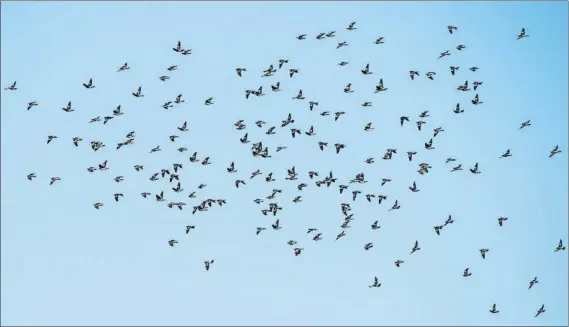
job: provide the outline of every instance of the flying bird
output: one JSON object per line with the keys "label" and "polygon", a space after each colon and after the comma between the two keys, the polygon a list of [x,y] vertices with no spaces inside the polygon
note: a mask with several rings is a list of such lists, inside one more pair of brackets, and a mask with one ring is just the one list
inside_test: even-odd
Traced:
{"label": "flying bird", "polygon": [[558,244],[554,252],[563,251],[567,248],[563,245],[563,243],[562,239],[560,239]]}
{"label": "flying bird", "polygon": [[172,51],[178,52],[179,52],[179,53],[184,51],[184,50],[181,45],[181,41],[179,41],[178,40],[177,45],[175,48],[171,48],[174,50]]}
{"label": "flying bird", "polygon": [[556,145],[550,152],[549,158],[553,157],[554,155],[562,152],[561,149],[560,151],[558,145]]}
{"label": "flying bird", "polygon": [[534,318],[538,317],[538,316],[546,311],[544,305],[542,305],[540,309],[539,308],[535,316],[534,317]]}
{"label": "flying bird", "polygon": [[377,277],[375,277],[374,282],[373,284],[368,287],[370,288],[378,288],[382,285],[379,281]]}
{"label": "flying bird", "polygon": [[4,88],[4,90],[8,90],[12,91],[17,90],[16,84],[18,83],[15,81],[8,87]]}
{"label": "flying bird", "polygon": [[520,32],[517,36],[517,40],[524,38],[530,37],[529,36],[529,34],[526,34],[525,28],[522,28]]}
{"label": "flying bird", "polygon": [[83,86],[88,89],[91,89],[96,87],[93,85],[93,81],[91,77],[87,83],[83,83]]}
{"label": "flying bird", "polygon": [[532,288],[535,284],[539,283],[539,282],[537,278],[538,277],[534,277],[534,279],[532,279],[529,283],[529,285],[528,290]]}
{"label": "flying bird", "polygon": [[496,308],[496,304],[493,304],[492,308],[489,310],[491,313],[495,313],[494,314],[499,312]]}

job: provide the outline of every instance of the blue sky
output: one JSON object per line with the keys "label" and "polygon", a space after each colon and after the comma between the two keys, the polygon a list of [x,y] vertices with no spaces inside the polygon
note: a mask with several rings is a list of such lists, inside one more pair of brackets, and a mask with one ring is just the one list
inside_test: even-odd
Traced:
{"label": "blue sky", "polygon": [[[3,91],[1,99],[1,194],[1,321],[3,325],[148,325],[247,324],[464,325],[567,325],[568,252],[552,253],[560,238],[567,242],[567,70],[567,2],[439,3],[335,2],[230,3],[166,2],[76,3],[2,2],[1,84],[4,89],[17,79],[18,91]],[[325,174],[331,169],[343,185],[362,171],[370,183],[349,188],[390,197],[381,205],[358,199],[352,206],[355,219],[341,241],[333,242],[343,220],[339,203],[352,202],[350,193],[339,195],[337,187],[317,188],[307,177],[309,169]],[[284,209],[278,214],[283,230],[270,230],[274,218],[262,216],[253,199],[268,196],[273,188],[284,189],[276,200]],[[167,181],[149,182],[150,174],[183,162],[182,193],[176,195]],[[261,140],[271,149],[272,159],[255,158],[239,139],[246,131],[253,142]],[[289,130],[279,126],[290,111],[303,133],[313,124],[317,136],[291,138]],[[191,216],[191,206],[206,198],[225,198],[228,205]],[[139,195],[144,191],[156,193],[164,189],[167,201],[184,201],[189,205],[183,212]],[[476,107],[469,103],[475,93],[454,90],[466,80],[485,82],[477,92],[484,103]],[[469,169],[477,161],[483,174],[451,173],[450,155]],[[109,115],[119,103],[125,114],[105,124],[87,124],[92,117]],[[263,68],[287,58],[290,63],[272,77],[260,78]],[[316,146],[319,140],[348,145],[338,156],[331,146],[321,153]],[[129,131],[136,131],[136,143],[117,151],[113,148]],[[245,100],[244,90],[263,85],[267,96]],[[165,112],[160,106],[182,92],[186,102]],[[451,214],[456,221],[437,236],[432,229]],[[194,150],[200,158],[210,156],[212,164],[206,167],[187,161]],[[446,130],[434,139],[435,151],[422,148],[438,126]],[[431,114],[420,133],[413,124],[424,109]],[[89,174],[85,169],[108,159],[108,171]],[[317,115],[322,110],[347,112],[338,121]],[[286,169],[294,165],[300,175],[298,182],[285,181]],[[170,49],[179,41],[194,54],[183,57]],[[431,163],[432,171],[423,177],[415,173],[419,162]],[[324,239],[315,243],[305,231],[318,227]],[[337,30],[335,39],[315,40],[316,33]],[[372,92],[380,77],[390,90],[379,95]],[[387,147],[400,150],[391,161],[380,160]],[[94,153],[88,142],[101,139],[108,146]],[[296,239],[304,254],[295,258],[289,239]],[[207,184],[194,200],[186,196],[202,183]],[[243,118],[248,129],[237,132],[232,123]],[[239,172],[230,176],[225,169],[233,160]],[[523,26],[531,37],[516,41],[516,36]],[[380,289],[369,289],[375,275],[383,282]],[[535,311],[544,303],[548,312],[534,320]],[[410,257],[409,250],[417,239],[422,249]],[[183,134],[175,128],[187,120],[190,132]],[[271,185],[261,178],[271,171],[277,180]],[[215,259],[210,272],[204,272],[203,260]],[[289,79],[284,68],[298,68],[300,73]],[[307,100],[290,100],[301,87]],[[80,85],[92,77],[96,88],[88,90]],[[563,152],[550,159],[548,153],[557,144]],[[396,198],[402,204],[399,211],[387,211]],[[411,82],[407,71],[418,70],[422,76]],[[247,187],[234,188],[235,178],[247,180]],[[537,275],[540,283],[528,292],[528,282]],[[281,81],[281,93],[271,92],[269,85]],[[399,116],[411,116],[411,122],[400,128]],[[85,140],[76,149],[70,139],[76,135]],[[265,174],[250,181],[249,176],[257,167]],[[422,191],[414,194],[407,189],[414,180]],[[249,69],[240,79],[233,70],[239,66]],[[461,115],[452,114],[457,101],[466,111]],[[144,99],[129,95],[142,85]],[[307,101],[319,101],[320,106],[310,113]],[[495,316],[487,312],[495,302],[501,312]],[[461,66],[456,76],[449,75],[449,65]],[[278,126],[273,137],[263,133],[271,125]],[[520,123],[531,118],[532,126],[519,131]],[[437,73],[434,82],[422,75],[429,70]],[[345,84],[353,83],[354,93],[342,93]],[[203,106],[205,97],[214,96],[214,106]],[[478,253],[479,248],[491,249],[484,261]],[[131,68],[129,72],[115,72],[126,61]],[[116,191],[126,195],[118,204],[112,198]],[[510,217],[501,229],[496,220],[500,216]],[[350,46],[335,50],[335,43],[346,40]],[[262,130],[253,125],[256,119],[268,122]],[[451,36],[445,27],[452,24],[460,28]],[[368,121],[376,128],[372,133],[362,131]],[[344,29],[352,20],[357,22],[355,32]],[[295,195],[303,194],[304,203],[291,203]],[[38,100],[39,106],[27,111],[27,102]],[[72,100],[74,113],[60,110]],[[508,147],[514,156],[497,159]],[[369,62],[373,75],[359,72]],[[310,184],[300,193],[295,188],[299,182]],[[382,227],[376,232],[369,227],[377,219]],[[185,236],[184,226],[190,224],[197,228]],[[448,49],[452,55],[438,60],[438,54]],[[419,152],[409,163],[405,151]],[[180,241],[173,249],[166,244],[170,238]],[[362,249],[367,241],[376,245],[369,252]],[[47,134],[60,137],[46,146]],[[30,183],[25,176],[33,171],[38,177]],[[465,279],[461,274],[468,266],[473,275]],[[255,237],[256,226],[270,228]],[[179,65],[178,72],[166,72],[169,65]],[[377,158],[373,165],[363,163],[368,156]],[[133,170],[135,164],[145,165],[143,173]],[[294,39],[300,33],[308,34],[307,41]],[[63,179],[49,187],[52,175]],[[172,134],[181,135],[173,144],[167,138]],[[121,174],[126,180],[118,184],[112,179]],[[99,211],[92,208],[94,202],[105,203]],[[406,261],[399,269],[392,263],[398,259]],[[185,154],[175,151],[180,145],[189,148]],[[288,149],[275,154],[278,145],[287,145]],[[459,43],[467,46],[461,53],[454,49]],[[172,78],[164,83],[157,78],[163,74]],[[381,187],[381,177],[394,180]],[[148,154],[158,144],[162,152]],[[386,44],[373,44],[382,35]],[[359,106],[372,100],[372,108]]]}

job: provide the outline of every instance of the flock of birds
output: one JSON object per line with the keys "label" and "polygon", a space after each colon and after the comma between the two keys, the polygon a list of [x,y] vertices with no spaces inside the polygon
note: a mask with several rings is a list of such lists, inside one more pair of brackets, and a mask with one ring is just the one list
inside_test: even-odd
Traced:
{"label": "flock of birds", "polygon": [[[351,203],[346,202],[339,204],[342,217],[341,230],[335,237],[336,242],[345,236],[355,218],[350,208],[363,192],[355,187],[368,183],[363,172],[359,173],[351,180],[342,182],[330,171],[325,174],[315,171],[308,171],[307,176],[313,183],[315,187],[324,187],[337,186],[340,194],[348,193],[351,188]],[[277,215],[284,208],[276,200],[277,196],[281,196],[283,190],[276,188],[269,195],[251,199],[256,205],[263,205],[267,199],[269,205],[260,209],[262,215],[271,215],[276,218],[270,226],[260,226],[255,229],[257,235],[268,229],[276,231],[284,229]],[[172,185],[171,190],[180,197],[184,189],[179,178],[185,163],[175,163],[151,174],[149,180],[154,182],[166,178]],[[272,158],[271,151],[261,140],[251,143],[248,131],[239,140],[244,145],[252,143],[250,150],[253,156],[265,159]],[[198,200],[192,207],[192,214],[207,212],[214,209],[214,205],[222,206],[227,204],[224,198]],[[264,173],[259,169],[255,169],[250,175],[248,180],[243,177],[235,178],[234,187],[248,187],[248,182],[263,174],[265,182],[270,183],[275,181],[273,172]],[[124,114],[119,104],[110,115],[93,117],[88,123],[99,123],[106,124]],[[186,203],[180,200],[167,202],[165,192],[161,190],[153,195],[156,201],[165,203],[168,208],[184,209]],[[271,64],[262,72],[261,77],[265,78],[273,76],[290,62],[286,59],[280,59],[276,65]],[[435,150],[434,141],[440,133],[445,131],[442,127],[435,127],[429,140],[424,143],[424,150],[429,151]],[[212,158],[208,156],[200,157],[196,151],[189,158],[189,164],[211,165]],[[482,88],[483,82],[476,80],[470,84],[468,80],[458,86],[457,90],[465,92]],[[308,130],[303,131],[295,127],[290,128],[291,137],[295,138],[304,134],[308,137],[317,135],[313,124]],[[454,223],[454,218],[450,214],[442,223],[433,227],[434,232],[438,235]],[[116,144],[116,150],[133,145],[135,140],[135,131],[126,134],[124,141]],[[368,202],[376,201],[381,204],[389,199],[388,195],[368,193],[363,195]],[[244,93],[246,99],[265,96],[263,86],[256,89],[246,89]],[[463,163],[456,164],[457,159],[449,156],[444,163],[452,165],[449,171],[454,173],[463,171]],[[166,102],[161,106],[166,111],[185,102],[180,93],[175,99]],[[428,110],[418,114],[418,119],[415,123],[417,129],[421,131],[430,115]],[[90,173],[109,170],[111,165],[105,160],[99,164],[85,169]],[[294,165],[287,170],[286,181],[297,181],[301,176]],[[302,189],[309,187],[308,180],[297,184],[298,195],[294,196],[292,202],[297,203],[302,201]],[[291,247],[295,256],[301,255],[305,249],[292,239],[286,243]],[[323,234],[316,228],[309,228],[306,233],[311,235],[313,242],[323,240]],[[428,162],[419,162],[417,173],[421,175],[427,175],[432,167]],[[98,151],[107,146],[102,140],[92,140],[89,145],[94,152]],[[191,55],[193,50],[183,48],[180,41],[172,50],[184,56]],[[347,112],[341,111],[334,112],[322,111],[321,116],[333,115],[334,121],[338,121]],[[382,160],[392,160],[398,153],[398,149],[387,148]],[[381,77],[373,92],[379,94],[389,90]],[[474,175],[483,173],[481,165],[476,161],[467,170]],[[316,34],[317,41],[336,37],[336,31]],[[281,121],[280,127],[284,128],[295,123],[293,115],[289,113],[285,119]],[[174,132],[181,135],[189,131],[187,121],[181,123]],[[226,170],[226,174],[238,174],[236,162],[229,162]],[[421,250],[419,241],[414,241],[408,255],[414,255]],[[238,130],[246,130],[247,126],[245,120],[238,120],[233,126]],[[208,186],[200,183],[197,191],[192,191],[186,196],[190,199],[196,199],[198,191]],[[395,198],[387,211],[399,210],[402,204]],[[238,78],[250,73],[249,69],[240,67],[235,69]],[[270,85],[270,92],[282,92],[280,81]],[[314,143],[321,151],[325,151],[329,145],[326,141],[318,141]],[[470,101],[473,106],[483,105],[477,92]],[[305,100],[304,90],[300,89],[292,99],[300,101]],[[144,98],[142,87],[138,87],[131,95],[137,98]],[[276,133],[277,125],[266,128],[265,135],[268,137]],[[63,178],[59,176],[50,176],[50,186],[63,181]],[[466,109],[457,102],[453,114],[463,114]],[[400,116],[399,123],[401,127],[412,120],[410,116]],[[349,145],[336,143],[334,149],[337,155]],[[216,260],[210,259],[204,261],[205,271],[210,270]],[[319,106],[319,101],[308,101],[308,110],[312,111]],[[412,81],[421,76],[419,71],[409,70],[409,76]],[[506,225],[508,217],[497,217],[498,228]],[[288,68],[289,79],[302,72],[295,68]],[[116,72],[125,73],[132,68],[125,62]],[[419,185],[415,181],[408,187],[411,192],[420,192]],[[82,85],[87,89],[95,89],[95,82],[91,79]],[[49,146],[58,139],[58,135],[48,135],[46,141]],[[353,85],[349,82],[343,89],[344,94],[354,92]],[[38,101],[29,101],[26,109],[40,108]],[[75,111],[70,100],[62,110],[68,113]],[[77,148],[83,140],[79,135],[70,139]],[[460,66],[449,66],[449,71],[453,76],[459,73]],[[553,250],[557,252],[566,250],[562,239]],[[368,63],[360,72],[364,75],[373,75]],[[412,162],[418,151],[407,151],[407,160]],[[554,146],[549,153],[550,158],[561,152],[558,146]],[[382,284],[377,276],[369,288],[379,288]],[[207,97],[204,101],[205,106],[215,105],[214,97]],[[341,41],[336,43],[336,49],[349,46],[348,41]],[[430,71],[423,74],[430,80],[434,80],[437,73]],[[496,304],[492,304],[488,312],[495,314],[500,313]],[[369,226],[373,231],[382,228],[377,220]],[[531,127],[531,120],[521,122],[519,129]],[[185,230],[186,235],[196,229],[196,225],[186,225]],[[484,260],[490,249],[482,248],[478,251]],[[540,282],[535,276],[529,283],[529,290]],[[451,55],[450,50],[444,50],[437,58],[441,59]],[[345,30],[353,33],[356,29],[356,23],[352,22]],[[455,26],[447,26],[448,33],[453,34],[460,30]],[[529,37],[523,28],[518,35],[517,40]],[[149,150],[150,155],[162,151],[161,146],[157,146]],[[514,154],[508,149],[498,158],[508,158]],[[363,244],[363,249],[367,251],[373,248],[373,241]],[[139,164],[132,167],[138,172],[144,172],[144,164]],[[259,120],[253,123],[259,128],[265,128],[266,122]],[[465,268],[462,277],[467,278],[473,274],[469,268]],[[19,90],[15,81],[5,91],[14,91]],[[124,195],[120,192],[113,195],[114,201],[119,202]],[[367,132],[374,131],[370,121],[362,129]],[[380,45],[386,42],[385,37],[378,37],[374,43]],[[546,311],[543,304],[536,312],[535,318]],[[139,194],[144,199],[151,197],[152,193],[145,191]],[[92,205],[98,210],[104,207],[104,202],[97,202]],[[395,267],[401,267],[406,261],[399,259],[394,262]],[[180,135],[173,134],[168,137],[171,142],[176,142]],[[34,172],[27,174],[27,179],[31,181],[38,176]],[[124,176],[115,176],[114,181],[119,184],[124,181]],[[179,68],[176,64],[167,68],[167,72],[174,72]],[[175,239],[169,239],[168,244],[173,247],[179,242]],[[307,39],[307,34],[300,34],[296,38],[301,41]],[[466,46],[461,44],[456,47],[456,51],[465,51]],[[381,186],[393,181],[388,178],[382,178]],[[287,146],[277,146],[275,152],[285,151]],[[176,150],[182,153],[189,150],[182,145]],[[375,158],[366,158],[365,163],[374,164]],[[165,83],[170,77],[165,75],[158,78]],[[371,107],[373,102],[364,102],[360,106]],[[479,68],[475,66],[468,68],[472,72],[476,72]],[[346,66],[349,62],[341,61],[338,66]]]}

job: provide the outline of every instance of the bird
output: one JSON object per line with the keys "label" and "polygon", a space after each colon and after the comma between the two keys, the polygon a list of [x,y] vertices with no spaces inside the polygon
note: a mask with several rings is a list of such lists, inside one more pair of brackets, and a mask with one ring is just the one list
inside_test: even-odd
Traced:
{"label": "bird", "polygon": [[175,104],[179,104],[184,102],[186,101],[181,99],[182,95],[183,94],[178,94],[180,95],[177,95],[175,100],[174,102]]}
{"label": "bird", "polygon": [[370,71],[369,68],[369,64],[370,63],[366,64],[365,68],[362,70],[361,71],[363,75],[369,75],[374,73]]}
{"label": "bird", "polygon": [[437,127],[439,128],[435,128],[433,131],[433,137],[435,137],[441,132],[445,130],[441,128],[443,127]]}
{"label": "bird", "polygon": [[319,102],[311,101],[309,103],[309,110],[312,111],[314,107],[314,106],[318,106],[319,104]]}
{"label": "bird", "polygon": [[494,314],[499,312],[500,311],[496,310],[496,304],[493,304],[492,308],[489,310],[491,313],[495,313]]}
{"label": "bird", "polygon": [[88,89],[91,89],[96,87],[93,85],[93,81],[91,77],[87,83],[83,83],[83,86]]}
{"label": "bird", "polygon": [[456,26],[448,25],[447,28],[450,34],[453,34],[453,30],[458,30],[458,28]]}
{"label": "bird", "polygon": [[185,122],[179,127],[177,127],[178,130],[183,131],[188,131],[187,126],[187,121],[183,121]]}
{"label": "bird", "polygon": [[78,147],[80,141],[82,141],[82,138],[78,137],[73,137],[72,140],[73,144],[77,147]]}
{"label": "bird", "polygon": [[259,235],[262,231],[266,229],[267,228],[261,227],[257,227],[256,231],[256,235]]}
{"label": "bird", "polygon": [[525,28],[522,28],[520,32],[517,36],[517,40],[521,40],[520,39],[529,37],[529,34],[526,34]]}
{"label": "bird", "polygon": [[511,151],[510,153],[510,149],[507,149],[506,152],[505,152],[498,158],[506,158],[512,156]]}
{"label": "bird", "polygon": [[55,136],[56,135],[49,135],[47,138],[47,144],[51,143],[52,141],[53,140],[59,137]]}
{"label": "bird", "polygon": [[279,64],[278,69],[281,69],[284,64],[289,62],[289,60],[285,59],[279,59]]}
{"label": "bird", "polygon": [[502,224],[509,219],[506,217],[499,217],[498,219],[498,223],[500,227],[504,225]]}
{"label": "bird", "polygon": [[303,97],[303,93],[301,88],[298,92],[297,96],[292,99],[296,99],[301,100],[305,99],[305,97]]}
{"label": "bird", "polygon": [[381,226],[380,226],[378,221],[376,220],[371,226],[372,230],[376,230],[381,228]]}
{"label": "bird", "polygon": [[558,145],[557,145],[550,151],[549,158],[550,158],[554,156],[554,155],[563,152],[560,150],[559,149]]}
{"label": "bird", "polygon": [[521,123],[521,126],[519,128],[520,130],[526,127],[531,126],[531,120],[527,120],[527,121]]}
{"label": "bird", "polygon": [[454,66],[450,66],[450,71],[453,76],[454,76],[457,71],[458,71],[460,67]]}
{"label": "bird", "polygon": [[425,146],[424,144],[425,149],[429,150],[436,149],[432,146],[433,144],[433,140],[432,138],[427,142],[425,142]]}
{"label": "bird", "polygon": [[373,284],[368,287],[370,288],[378,288],[382,285],[379,281],[377,277],[374,278],[374,282]]}
{"label": "bird", "polygon": [[175,48],[171,48],[174,50],[172,51],[179,52],[183,52],[184,50],[181,45],[181,41],[179,41],[178,40],[177,45]]}
{"label": "bird", "polygon": [[409,189],[413,192],[418,192],[421,190],[417,189],[416,183],[414,181],[412,187],[409,187]]}
{"label": "bird", "polygon": [[119,105],[114,109],[113,110],[113,115],[115,116],[119,116],[125,114],[121,112],[121,105]]}
{"label": "bird", "polygon": [[418,242],[419,241],[415,241],[415,242],[410,254],[416,253],[415,252],[420,250],[420,248]]}
{"label": "bird", "polygon": [[472,275],[469,271],[469,268],[466,268],[463,273],[463,277],[468,277]]}
{"label": "bird", "polygon": [[210,266],[216,261],[213,260],[208,260],[204,261],[205,270],[208,271],[210,270]]}
{"label": "bird", "polygon": [[133,92],[132,95],[139,98],[145,96],[142,93],[142,88],[143,87],[139,86],[136,92]]}
{"label": "bird", "polygon": [[38,106],[39,105],[37,101],[31,101],[33,102],[29,102],[27,106],[27,110],[29,110],[35,106]]}
{"label": "bird", "polygon": [[[465,81],[464,84],[458,86],[457,89],[457,90],[465,92],[471,90],[468,87],[468,81]],[[474,105],[475,104],[477,104],[473,101],[478,101],[477,97],[476,96],[474,100],[472,100]]]}
{"label": "bird", "polygon": [[529,285],[528,290],[532,288],[535,284],[539,283],[539,282],[537,278],[538,277],[534,277],[534,279],[532,279],[529,283]]}
{"label": "bird", "polygon": [[290,78],[292,78],[294,74],[298,74],[299,72],[299,70],[297,69],[289,69],[289,74]]}
{"label": "bird", "polygon": [[435,226],[433,227],[437,235],[440,235],[440,231],[442,230],[444,226],[436,225],[438,226]]}
{"label": "bird", "polygon": [[478,163],[475,163],[474,167],[470,169],[470,172],[474,174],[480,174]]}
{"label": "bird", "polygon": [[558,244],[554,252],[563,251],[567,248],[563,245],[563,243],[562,239],[560,239]]}
{"label": "bird", "polygon": [[379,82],[375,88],[375,93],[386,91],[389,89],[384,87],[383,79],[379,79],[381,80]]}
{"label": "bird", "polygon": [[19,89],[16,86],[17,82],[15,81],[8,87],[4,88],[4,90],[6,90],[13,91]]}
{"label": "bird", "polygon": [[485,259],[486,255],[486,253],[490,250],[488,249],[483,248],[479,250],[482,258]]}
{"label": "bird", "polygon": [[61,109],[66,112],[72,112],[76,110],[72,109],[71,101],[69,101],[67,105],[65,105],[67,106]]}
{"label": "bird", "polygon": [[242,77],[242,72],[246,72],[248,70],[245,68],[237,68],[235,69],[238,76],[241,77]]}
{"label": "bird", "polygon": [[115,193],[114,196],[115,201],[118,202],[120,198],[121,197],[125,196],[121,193]]}
{"label": "bird", "polygon": [[128,65],[128,63],[124,63],[122,66],[121,65],[117,71],[118,72],[129,70],[131,68]]}
{"label": "bird", "polygon": [[538,316],[546,311],[545,308],[545,307],[543,304],[538,310],[535,316],[534,317],[534,318],[538,317]]}
{"label": "bird", "polygon": [[457,102],[455,109],[454,108],[454,113],[464,113],[464,110],[460,108],[460,104],[458,103]]}
{"label": "bird", "polygon": [[471,84],[473,84],[473,90],[476,91],[479,86],[483,84],[483,82],[479,81],[475,81]]}

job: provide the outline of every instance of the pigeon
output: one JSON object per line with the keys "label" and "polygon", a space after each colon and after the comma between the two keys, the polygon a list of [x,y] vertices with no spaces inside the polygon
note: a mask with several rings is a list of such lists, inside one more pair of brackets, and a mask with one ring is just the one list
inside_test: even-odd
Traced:
{"label": "pigeon", "polygon": [[558,244],[554,252],[563,251],[567,248],[563,245],[563,243],[562,239],[560,239]]}
{"label": "pigeon", "polygon": [[517,40],[521,40],[520,39],[529,37],[529,34],[526,34],[525,28],[522,28],[520,32],[517,37]]}
{"label": "pigeon", "polygon": [[83,83],[83,86],[88,89],[91,89],[96,87],[93,85],[93,81],[91,77],[87,83]]}
{"label": "pigeon", "polygon": [[542,305],[540,309],[539,308],[535,316],[534,317],[534,318],[538,317],[538,316],[546,311],[544,307],[544,305]]}
{"label": "pigeon", "polygon": [[491,313],[495,313],[494,314],[499,312],[500,311],[496,310],[496,304],[493,304],[492,308],[489,310]]}
{"label": "pigeon", "polygon": [[373,284],[368,287],[370,288],[378,288],[382,285],[379,281],[377,277],[375,277],[374,282]]}
{"label": "pigeon", "polygon": [[8,87],[4,88],[4,90],[7,90],[12,91],[17,90],[17,87],[16,86],[17,82],[15,81]]}
{"label": "pigeon", "polygon": [[537,278],[538,277],[534,277],[534,279],[532,279],[529,283],[529,285],[528,290],[532,288],[535,284],[539,283],[539,282]]}

